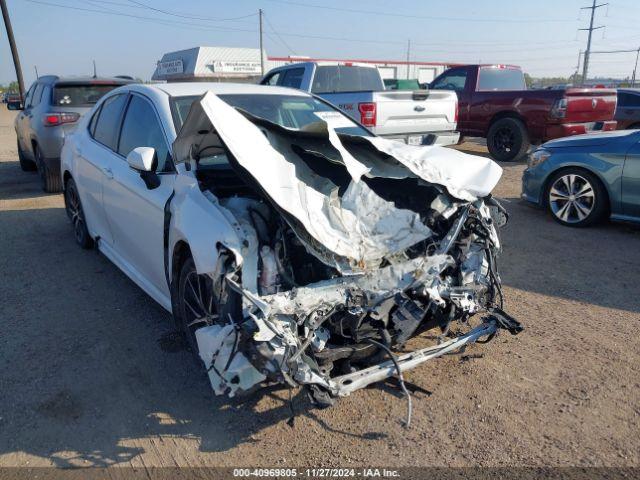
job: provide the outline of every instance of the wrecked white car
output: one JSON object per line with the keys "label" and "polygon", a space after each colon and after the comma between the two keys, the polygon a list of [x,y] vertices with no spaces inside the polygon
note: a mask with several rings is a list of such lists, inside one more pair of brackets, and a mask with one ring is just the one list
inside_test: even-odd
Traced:
{"label": "wrecked white car", "polygon": [[[416,147],[376,137],[326,102],[302,92],[272,86],[198,84],[128,85],[104,97],[65,144],[62,159],[66,206],[79,245],[98,248],[174,316],[192,350],[203,360],[215,393],[233,395],[272,381],[307,387],[312,398],[323,406],[366,385],[387,378],[475,341],[492,338],[500,327],[517,334],[523,327],[502,310],[502,295],[496,260],[501,247],[497,229],[507,221],[506,211],[489,195],[501,175],[501,168],[490,160],[439,147]],[[439,329],[439,344],[408,353],[396,353],[410,338],[431,329]],[[466,333],[447,337],[450,326],[457,321]],[[474,328],[467,322],[474,314],[483,318]]]}

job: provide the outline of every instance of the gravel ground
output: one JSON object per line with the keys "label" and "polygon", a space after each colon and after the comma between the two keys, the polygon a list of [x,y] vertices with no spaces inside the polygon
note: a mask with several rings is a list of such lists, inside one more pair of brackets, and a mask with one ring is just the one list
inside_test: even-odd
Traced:
{"label": "gravel ground", "polygon": [[[293,429],[285,423],[290,415],[287,390],[268,389],[241,402],[216,397],[186,352],[173,347],[171,317],[99,253],[76,248],[60,195],[42,194],[35,175],[21,171],[17,161],[12,113],[0,106],[0,314],[4,326],[0,341],[0,466],[343,466],[640,466],[640,344],[637,333],[640,322],[640,227],[612,223],[583,231],[561,227],[542,212],[518,200],[522,164],[508,164],[495,194],[505,199],[512,221],[503,232],[504,250],[501,263],[507,310],[523,322],[527,330],[516,338],[505,333],[488,345],[473,345],[470,357],[449,356],[410,372],[408,378],[426,391],[414,393],[414,424],[408,431],[400,426],[406,404],[394,386],[380,385],[360,391],[327,410],[313,410],[301,392],[293,392],[298,415]],[[486,149],[479,143],[466,143],[459,148],[484,155]]]}

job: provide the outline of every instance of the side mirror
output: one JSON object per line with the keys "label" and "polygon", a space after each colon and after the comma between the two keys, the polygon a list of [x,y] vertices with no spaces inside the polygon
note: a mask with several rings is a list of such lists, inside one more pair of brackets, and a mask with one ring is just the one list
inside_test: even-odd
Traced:
{"label": "side mirror", "polygon": [[126,160],[130,167],[139,172],[154,172],[157,166],[157,159],[155,149],[150,147],[136,147],[127,156]]}
{"label": "side mirror", "polygon": [[157,167],[157,155],[155,149],[150,147],[136,147],[127,156],[127,162],[131,168],[138,172],[139,172],[141,178],[149,190],[152,190],[160,186],[161,182],[160,177],[155,171]]}

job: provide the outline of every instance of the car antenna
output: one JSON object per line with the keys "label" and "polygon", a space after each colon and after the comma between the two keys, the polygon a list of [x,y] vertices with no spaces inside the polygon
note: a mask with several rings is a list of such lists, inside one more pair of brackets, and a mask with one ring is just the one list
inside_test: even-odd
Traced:
{"label": "car antenna", "polygon": [[95,60],[93,60],[93,78],[97,78],[97,73],[96,64]]}

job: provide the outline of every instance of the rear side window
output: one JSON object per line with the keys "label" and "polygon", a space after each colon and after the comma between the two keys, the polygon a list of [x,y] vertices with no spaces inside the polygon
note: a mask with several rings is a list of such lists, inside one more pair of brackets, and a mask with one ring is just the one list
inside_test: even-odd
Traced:
{"label": "rear side window", "polygon": [[285,87],[287,87],[299,89],[302,83],[302,79],[304,74],[304,68],[293,68],[295,69],[286,70],[282,76],[282,78],[278,81],[278,85]]}
{"label": "rear side window", "polygon": [[479,69],[479,74],[477,90],[480,91],[503,90],[511,91],[518,90],[526,90],[526,86],[523,74],[521,70],[512,68],[483,67]]}
{"label": "rear side window", "polygon": [[38,84],[30,100],[30,106],[34,107],[39,105],[40,103],[44,86],[43,84]]}
{"label": "rear side window", "polygon": [[31,102],[33,95],[35,88],[36,90],[37,84],[34,83],[31,87],[27,92],[25,96],[24,102],[25,108],[27,108],[31,106]]}
{"label": "rear side window", "polygon": [[636,95],[624,92],[620,92],[618,95],[618,106],[625,107],[640,107],[640,95]]}
{"label": "rear side window", "polygon": [[95,104],[102,96],[121,85],[103,85],[81,84],[58,84],[54,87],[53,96],[53,106],[90,106]]}
{"label": "rear side window", "polygon": [[95,133],[95,130],[98,118],[100,114],[101,108],[101,106],[93,115],[92,117],[88,128],[91,136],[94,137]]}
{"label": "rear side window", "polygon": [[151,147],[155,149],[157,157],[157,171],[162,172],[167,171],[170,167],[169,151],[164,134],[154,110],[149,102],[135,95],[133,95],[129,104],[122,126],[118,151],[121,155],[126,156],[136,147]]}
{"label": "rear side window", "polygon": [[122,94],[107,98],[101,108],[94,130],[93,136],[95,140],[115,151],[117,142],[117,135],[123,108],[126,102],[127,96]]}
{"label": "rear side window", "polygon": [[316,67],[312,88],[312,92],[317,93],[332,93],[362,91],[383,91],[385,88],[377,68],[354,66],[338,65],[340,66],[320,66]]}

